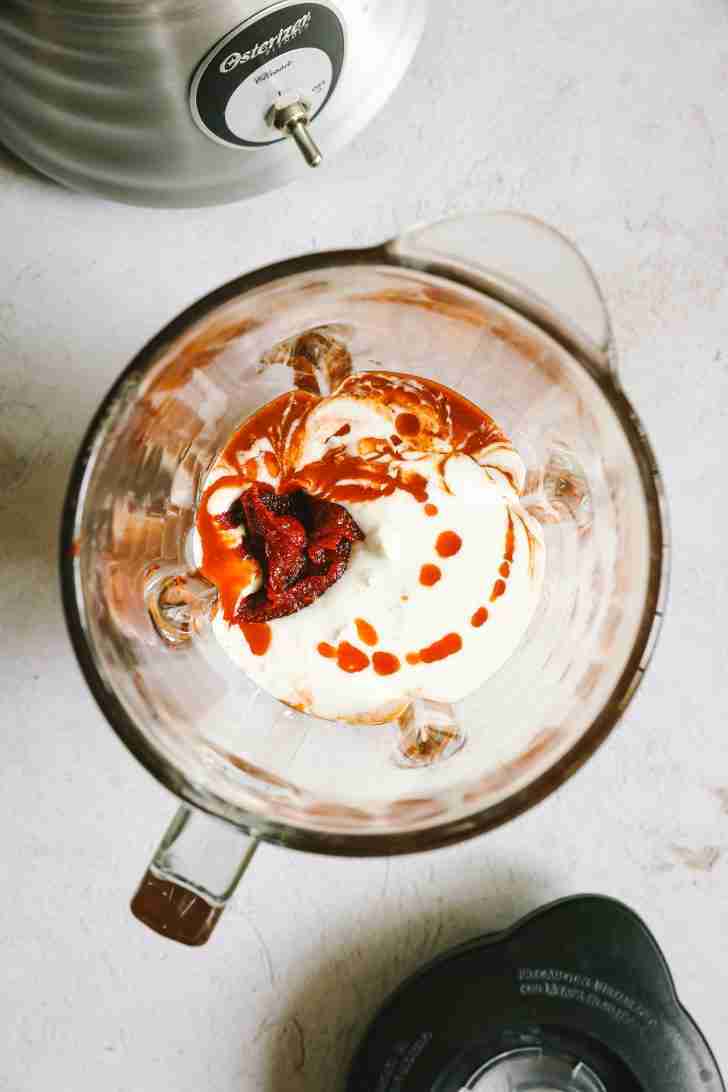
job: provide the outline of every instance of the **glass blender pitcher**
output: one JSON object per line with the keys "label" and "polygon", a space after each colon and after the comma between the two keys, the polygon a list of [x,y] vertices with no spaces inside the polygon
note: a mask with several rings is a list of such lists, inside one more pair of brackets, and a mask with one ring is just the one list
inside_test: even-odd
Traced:
{"label": "glass blender pitcher", "polygon": [[[75,462],[63,516],[61,570],[64,605],[72,641],[87,682],[111,726],[136,757],[182,802],[131,905],[135,914],[158,932],[190,944],[205,943],[260,840],[333,855],[397,854],[445,845],[493,829],[542,799],[584,763],[615,725],[634,693],[654,649],[666,590],[666,515],[661,483],[648,440],[618,381],[608,315],[594,278],[581,255],[561,235],[530,217],[501,213],[469,215],[420,228],[378,247],[303,256],[249,274],[212,293],[179,316],[142,350],[113,386],[92,422]],[[351,370],[382,369],[421,374],[454,388],[488,411],[509,435],[528,467],[524,504],[543,526],[547,574],[538,611],[515,653],[495,675],[455,708],[417,699],[398,721],[377,725],[334,723],[296,712],[260,690],[231,662],[214,639],[210,622],[217,591],[197,573],[191,543],[196,502],[208,467],[236,425],[259,406],[295,385],[326,394]]]}

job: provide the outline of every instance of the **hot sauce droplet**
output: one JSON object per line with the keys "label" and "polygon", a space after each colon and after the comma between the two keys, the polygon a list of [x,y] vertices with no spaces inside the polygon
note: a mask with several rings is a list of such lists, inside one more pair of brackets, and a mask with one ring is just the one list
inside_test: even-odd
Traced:
{"label": "hot sauce droplet", "polygon": [[436,540],[436,551],[442,557],[450,557],[456,554],[460,550],[462,543],[462,539],[456,532],[448,530],[441,533]]}
{"label": "hot sauce droplet", "polygon": [[320,642],[317,646],[317,650],[322,657],[329,658],[336,658],[337,652],[336,648],[327,642]]}
{"label": "hot sauce droplet", "polygon": [[470,619],[472,627],[478,628],[484,624],[488,617],[488,612],[486,608],[481,606],[475,612]]}
{"label": "hot sauce droplet", "polygon": [[496,601],[501,596],[502,596],[506,589],[505,580],[499,579],[494,584],[490,598],[492,602]]}
{"label": "hot sauce droplet", "polygon": [[247,622],[242,622],[240,625],[249,647],[252,653],[257,656],[261,656],[265,654],[270,645],[272,636],[270,627],[267,623]]}
{"label": "hot sauce droplet", "polygon": [[456,653],[462,648],[462,641],[460,637],[457,633],[449,633],[439,640],[424,648],[419,651],[419,655],[421,660],[426,663],[432,663],[438,661]]}
{"label": "hot sauce droplet", "polygon": [[348,434],[351,430],[351,426],[347,423],[345,423],[333,434],[338,437],[342,437]]}
{"label": "hot sauce droplet", "polygon": [[438,514],[438,510],[437,506],[431,503],[426,503],[424,506],[424,510],[425,514],[429,517],[433,517]]}
{"label": "hot sauce droplet", "polygon": [[513,560],[515,544],[515,539],[513,519],[509,511],[504,553],[504,559],[499,567],[499,574],[503,579],[496,580],[493,586],[490,599],[491,603],[495,601],[503,595],[506,590],[506,581],[510,574],[510,566]]}
{"label": "hot sauce droplet", "polygon": [[420,430],[420,425],[418,417],[412,413],[403,412],[398,414],[395,420],[395,427],[399,435],[404,436],[416,436]]}
{"label": "hot sauce droplet", "polygon": [[506,536],[504,556],[504,560],[509,563],[513,561],[515,542],[514,526],[512,517],[509,511],[508,518],[508,526]]}
{"label": "hot sauce droplet", "polygon": [[458,652],[462,647],[462,641],[458,633],[450,633],[415,653],[408,653],[405,658],[409,664],[414,665],[421,662],[426,663],[434,663]]}
{"label": "hot sauce droplet", "polygon": [[387,652],[375,652],[372,658],[373,666],[376,673],[380,675],[391,675],[400,669],[400,660],[394,655]]}
{"label": "hot sauce droplet", "polygon": [[343,670],[349,673],[357,673],[369,666],[369,657],[363,652],[348,642],[342,641],[339,645],[337,651],[337,662],[339,667]]}
{"label": "hot sauce droplet", "polygon": [[432,586],[441,579],[441,571],[438,566],[431,564],[426,564],[421,567],[419,580],[421,584],[425,586]]}
{"label": "hot sauce droplet", "polygon": [[359,638],[363,643],[374,647],[378,642],[378,634],[374,627],[364,620],[360,618],[355,618],[355,624]]}

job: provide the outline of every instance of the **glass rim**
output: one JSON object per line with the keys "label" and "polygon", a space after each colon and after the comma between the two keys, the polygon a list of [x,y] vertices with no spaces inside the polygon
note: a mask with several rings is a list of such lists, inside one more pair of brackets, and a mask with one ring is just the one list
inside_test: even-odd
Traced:
{"label": "glass rim", "polygon": [[339,856],[386,856],[424,851],[457,843],[499,827],[544,800],[586,763],[616,726],[635,695],[657,644],[669,584],[669,526],[666,496],[655,456],[640,419],[612,371],[594,363],[558,324],[545,324],[540,316],[534,322],[585,367],[604,395],[622,428],[637,465],[646,506],[649,541],[649,575],[642,615],[630,655],[608,699],[582,736],[546,770],[528,784],[502,800],[464,815],[403,831],[330,831],[269,819],[200,788],[167,760],[135,723],[98,669],[87,637],[74,542],[88,468],[114,401],[133,377],[142,378],[160,352],[215,309],[255,289],[294,275],[347,266],[385,266],[438,276],[506,304],[523,314],[525,309],[489,284],[486,291],[478,277],[469,278],[467,266],[412,258],[393,249],[394,241],[371,247],[326,251],[286,259],[232,279],[182,310],[139,350],[113,383],[94,414],[73,462],[61,516],[59,562],[62,604],[70,639],[84,679],[107,722],[135,758],[164,786],[186,803],[234,825],[255,838],[306,851]]}

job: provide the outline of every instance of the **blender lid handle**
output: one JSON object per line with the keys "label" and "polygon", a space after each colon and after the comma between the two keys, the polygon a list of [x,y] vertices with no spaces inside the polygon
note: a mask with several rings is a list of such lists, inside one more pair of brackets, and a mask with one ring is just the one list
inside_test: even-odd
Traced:
{"label": "blender lid handle", "polygon": [[560,335],[590,360],[597,370],[616,378],[611,327],[607,308],[596,278],[580,251],[560,232],[530,215],[507,211],[483,212],[466,213],[413,229],[389,242],[386,252],[399,263],[461,279],[499,299],[547,330]]}
{"label": "blender lid handle", "polygon": [[237,828],[182,805],[178,810],[164,835],[149,867],[131,902],[131,913],[144,924],[164,937],[192,946],[199,946],[207,942],[234,890],[253,857],[258,844],[257,838],[245,838]]}

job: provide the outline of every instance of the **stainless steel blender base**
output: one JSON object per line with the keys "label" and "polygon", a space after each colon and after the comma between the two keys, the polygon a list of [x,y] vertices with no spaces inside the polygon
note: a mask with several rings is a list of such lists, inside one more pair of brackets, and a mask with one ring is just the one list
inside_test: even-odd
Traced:
{"label": "stainless steel blender base", "polygon": [[[424,26],[426,0],[313,0],[307,4],[294,0],[191,0],[185,3],[120,3],[116,0],[89,0],[82,5],[49,4],[36,0],[4,0],[0,7],[0,141],[19,157],[61,183],[130,204],[165,207],[204,206],[232,201],[283,186],[322,160],[318,144],[328,157],[354,137],[383,105],[407,69]],[[273,123],[267,119],[270,109],[277,106]]]}

